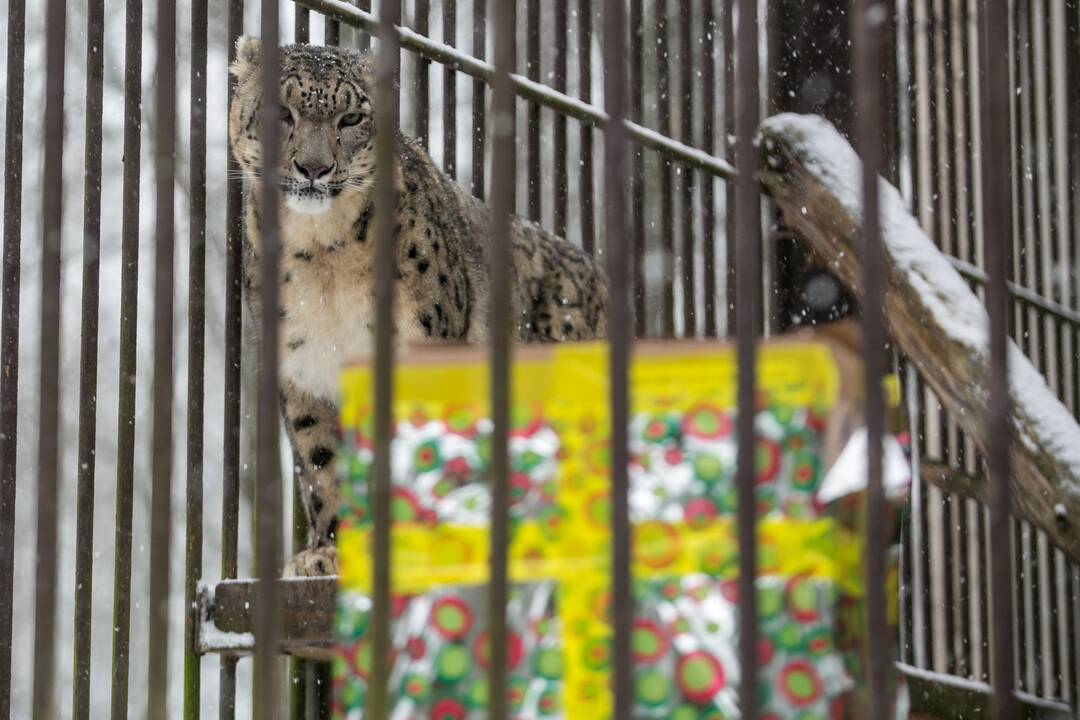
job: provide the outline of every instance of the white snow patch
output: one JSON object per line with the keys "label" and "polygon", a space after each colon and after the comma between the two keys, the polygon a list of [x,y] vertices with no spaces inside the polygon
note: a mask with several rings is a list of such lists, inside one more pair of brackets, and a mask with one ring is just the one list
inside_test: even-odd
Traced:
{"label": "white snow patch", "polygon": [[[988,368],[989,317],[984,307],[943,253],[937,248],[908,211],[899,191],[882,179],[879,184],[883,244],[892,260],[911,280],[912,285],[948,339],[963,346]],[[783,136],[805,162],[806,169],[824,185],[855,218],[862,214],[862,166],[856,152],[832,125],[821,117],[793,114],[780,114],[763,121],[762,133]],[[1028,420],[1031,433],[1022,433],[1018,440],[1032,451],[1051,454],[1069,469],[1074,480],[1080,477],[1080,428],[1068,410],[1051,391],[1042,375],[1010,339],[1008,357],[1011,392],[1016,411]],[[1080,500],[1080,487],[1066,488]],[[986,385],[972,390],[986,394]],[[770,140],[764,136],[767,151]]]}
{"label": "white snow patch", "polygon": [[199,645],[205,651],[252,651],[255,646],[255,640],[253,634],[249,632],[242,633],[223,631],[217,628],[213,620],[205,619],[200,623]]}
{"label": "white snow patch", "polygon": [[[818,494],[818,501],[826,504],[833,501],[864,490],[867,486],[868,442],[866,428],[861,428],[854,432],[835,462],[828,471]],[[909,485],[911,475],[908,460],[901,446],[894,436],[888,435],[883,438],[882,475],[882,482],[887,498],[894,498],[906,491]]]}

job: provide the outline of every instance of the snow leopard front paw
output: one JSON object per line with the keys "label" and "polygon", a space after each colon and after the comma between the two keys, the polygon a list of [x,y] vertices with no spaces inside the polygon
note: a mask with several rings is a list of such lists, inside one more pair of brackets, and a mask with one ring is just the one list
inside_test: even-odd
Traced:
{"label": "snow leopard front paw", "polygon": [[282,577],[314,577],[333,576],[339,574],[339,558],[336,546],[327,545],[314,548],[306,549],[296,554],[286,565]]}

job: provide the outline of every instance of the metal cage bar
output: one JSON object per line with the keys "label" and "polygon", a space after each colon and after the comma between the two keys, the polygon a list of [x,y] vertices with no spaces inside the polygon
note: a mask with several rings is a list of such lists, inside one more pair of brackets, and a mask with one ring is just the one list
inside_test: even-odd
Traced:
{"label": "metal cage bar", "polygon": [[[414,61],[415,77],[414,134],[424,149],[429,150],[430,60],[418,56]],[[416,30],[420,35],[428,36],[430,9],[430,0],[416,0],[414,18]]]}
{"label": "metal cage bar", "polygon": [[856,42],[853,55],[857,146],[862,160],[862,255],[864,295],[862,299],[862,352],[865,369],[865,417],[867,437],[866,564],[866,589],[868,661],[866,676],[870,708],[882,715],[889,715],[888,682],[891,643],[886,617],[887,601],[885,587],[887,538],[884,534],[886,506],[882,476],[882,454],[885,413],[883,382],[885,372],[884,283],[884,255],[882,251],[879,182],[882,154],[880,129],[882,120],[880,83],[883,19],[875,16],[879,11],[872,1],[860,0],[856,5],[853,19]]}
{"label": "metal cage bar", "polygon": [[[443,170],[453,180],[457,180],[457,154],[456,150],[457,128],[457,70],[451,66],[444,66],[443,71],[444,82],[443,111]],[[442,0],[443,43],[453,48],[457,42],[457,19],[456,0]]]}
{"label": "metal cage bar", "polygon": [[111,701],[112,718],[122,720],[127,717],[129,697],[132,532],[134,473],[136,384],[130,380],[136,376],[139,266],[139,218],[141,178],[142,32],[142,0],[127,0],[125,38],[125,95],[122,243],[121,308],[118,386],[117,457],[114,581],[113,600],[112,694]]}
{"label": "metal cage bar", "polygon": [[758,622],[756,588],[756,506],[754,494],[755,474],[755,385],[756,336],[761,326],[760,291],[761,246],[760,201],[754,170],[758,164],[754,138],[759,122],[757,0],[736,0],[739,21],[734,29],[734,51],[737,57],[734,80],[736,161],[740,171],[735,183],[736,291],[739,301],[736,307],[737,400],[736,437],[737,534],[739,573],[739,625],[738,656],[741,669],[739,691],[742,717],[746,720],[758,720],[757,657]]}
{"label": "metal cage bar", "polygon": [[[477,198],[484,199],[485,195],[484,168],[485,164],[486,124],[485,99],[485,83],[478,78],[473,81],[472,110],[472,192]],[[486,35],[487,0],[473,0],[473,16],[472,53],[475,58],[483,60],[486,54]]]}
{"label": "metal cage bar", "polygon": [[75,590],[72,718],[88,718],[91,672],[92,589],[94,507],[96,468],[99,292],[100,284],[101,176],[104,33],[104,0],[94,0],[87,5],[86,110],[84,173],[83,260],[80,339],[79,429],[76,504]]}
{"label": "metal cage bar", "polygon": [[[682,166],[680,170],[679,190],[681,218],[680,227],[681,243],[680,254],[681,284],[683,312],[683,335],[687,337],[697,336],[697,311],[696,274],[697,268],[694,223],[695,170],[689,166]],[[695,19],[694,10],[695,3],[691,0],[679,0],[679,91],[680,103],[679,118],[680,122],[679,137],[684,144],[694,146],[693,128],[694,124],[694,54],[692,50],[693,38],[692,28]]]}
{"label": "metal cage bar", "polygon": [[148,644],[148,719],[163,720],[167,717],[168,642],[171,524],[171,508],[173,441],[172,403],[173,394],[174,224],[176,105],[176,10],[173,0],[159,0],[157,8],[157,30],[156,45],[159,55],[155,93],[155,235],[153,324],[154,330],[152,394],[152,461],[151,516],[158,521],[150,523],[150,566]]}
{"label": "metal cage bar", "polygon": [[196,720],[199,716],[201,682],[200,659],[197,650],[197,586],[203,574],[204,386],[205,375],[206,275],[206,133],[208,0],[193,0],[191,12],[191,59],[190,76],[191,98],[189,177],[191,190],[188,212],[189,221],[188,294],[188,341],[186,483],[185,589],[184,596],[184,716],[186,720]]}
{"label": "metal cage bar", "polygon": [[[534,100],[527,104],[527,152],[526,156],[527,172],[527,217],[535,222],[541,222],[541,193],[542,189],[541,172],[541,105]],[[540,0],[525,0],[526,52],[526,76],[534,82],[541,83],[541,68],[540,29],[541,19]],[[503,32],[509,32],[511,37],[516,36],[515,27],[493,29],[498,43]],[[499,82],[498,74],[500,70],[496,57],[496,78],[495,82]]]}
{"label": "metal cage bar", "polygon": [[[553,118],[553,155],[552,162],[553,218],[552,225],[554,233],[564,238],[567,234],[568,198],[568,183],[566,163],[567,157],[567,118],[557,112]],[[567,89],[569,21],[568,10],[568,0],[554,0],[554,22],[556,29],[555,36],[553,66],[551,75],[553,87],[557,92],[566,93]]]}
{"label": "metal cage bar", "polygon": [[627,83],[627,17],[623,0],[605,0],[603,33],[604,95],[607,114],[613,121],[605,132],[604,173],[604,237],[610,292],[608,335],[609,349],[612,569],[612,633],[614,719],[625,720],[631,719],[633,691],[633,666],[631,642],[634,608],[631,581],[631,533],[629,503],[629,368],[633,337],[633,321],[631,311],[632,273],[630,248],[619,245],[626,242],[626,187],[629,147],[624,121],[630,108]]}
{"label": "metal cage bar", "polygon": [[[673,168],[669,158],[661,158],[659,168],[660,184],[660,238],[662,250],[663,273],[662,312],[662,337],[675,337],[675,256],[676,252],[674,224],[673,182]],[[654,0],[653,7],[655,35],[655,63],[657,103],[656,108],[657,118],[656,123],[660,133],[670,137],[674,136],[670,109],[671,101],[669,53],[670,49],[668,0]]]}
{"label": "metal cage bar", "polygon": [[40,331],[39,422],[37,481],[37,522],[35,568],[35,601],[32,699],[35,710],[50,718],[56,710],[56,634],[58,541],[57,520],[58,471],[60,311],[63,135],[64,122],[63,103],[65,72],[66,0],[49,0],[46,10],[46,86],[44,116],[45,136],[54,140],[45,147],[43,172]]}
{"label": "metal cage bar", "polygon": [[[392,344],[393,300],[393,279],[396,272],[394,215],[392,210],[397,204],[396,178],[396,131],[399,126],[399,101],[396,81],[399,70],[399,44],[395,26],[400,22],[401,8],[400,0],[381,0],[379,21],[379,48],[376,91],[379,102],[376,114],[376,127],[383,129],[376,136],[376,161],[379,172],[375,188],[375,209],[376,233],[374,302],[376,311],[374,373],[374,456],[371,506],[374,524],[373,563],[372,656],[376,658],[390,657],[391,587],[390,541],[391,523],[390,501],[391,487],[390,445],[393,435],[393,348]],[[374,720],[389,718],[388,684],[390,669],[387,663],[374,663],[368,709]]]}
{"label": "metal cage bar", "polygon": [[[242,279],[242,198],[238,164],[229,152],[226,165],[225,289],[224,330],[224,365],[222,462],[221,579],[237,578],[238,573],[238,551],[241,449],[240,426],[241,417],[242,307],[241,293]],[[225,655],[221,657],[219,673],[219,720],[232,720],[235,716],[237,658]],[[242,33],[244,22],[244,0],[230,0],[228,7],[227,32],[229,40],[228,59],[230,64],[236,59],[236,44]],[[228,99],[231,103],[235,90],[235,79],[230,76],[228,81]]]}
{"label": "metal cage bar", "polygon": [[25,35],[25,0],[11,0],[8,5],[7,34],[4,173],[3,248],[3,268],[2,305],[0,309],[0,718],[11,717],[11,676],[14,576],[14,545],[17,455],[19,354],[22,221],[23,118]]}
{"label": "metal cage bar", "polygon": [[[509,596],[508,562],[509,532],[509,482],[510,470],[509,443],[511,388],[510,372],[512,327],[510,274],[504,271],[512,263],[510,219],[515,205],[515,109],[516,101],[509,77],[515,68],[516,11],[513,3],[495,2],[493,17],[495,74],[492,89],[492,155],[490,288],[490,411],[493,425],[491,439],[491,501],[488,605],[490,657],[489,678],[489,717],[493,720],[505,720],[510,717],[507,699],[508,678],[507,661],[507,603]],[[539,105],[529,107],[529,211],[539,217]],[[527,19],[530,70],[539,74],[539,4],[532,0]]]}
{"label": "metal cage bar", "polygon": [[[260,309],[259,358],[257,374],[257,396],[256,453],[258,472],[255,520],[256,570],[258,590],[255,612],[255,641],[253,706],[255,717],[277,717],[278,711],[277,698],[280,607],[280,592],[277,581],[282,557],[282,497],[279,443],[279,423],[278,354],[280,291],[279,278],[281,249],[278,186],[281,156],[281,135],[279,102],[263,101],[259,112],[261,181],[257,187],[256,221],[259,233],[259,274],[262,281],[258,287]],[[260,74],[259,79],[262,97],[277,99],[280,93],[280,65],[278,0],[262,0],[261,13]]]}
{"label": "metal cage bar", "polygon": [[[580,162],[579,185],[581,245],[591,256],[595,251],[595,230],[593,128],[589,125],[583,123],[580,127]],[[590,103],[592,94],[592,65],[591,58],[593,38],[593,21],[594,9],[592,0],[578,0],[578,37],[579,93],[583,102]]]}
{"label": "metal cage bar", "polygon": [[1001,3],[984,3],[981,19],[984,76],[982,117],[983,127],[982,183],[985,196],[985,257],[991,281],[987,289],[987,305],[990,316],[990,358],[991,436],[997,439],[990,452],[991,501],[990,544],[992,556],[998,560],[991,565],[992,602],[991,675],[993,683],[995,716],[1002,718],[1014,717],[1012,612],[1010,588],[1013,584],[1010,564],[1004,560],[1012,554],[1008,551],[1009,531],[1009,387],[1007,373],[1007,333],[1008,299],[1006,276],[1008,229],[1012,227],[1009,191],[1011,174],[1003,155],[994,150],[1008,145],[1009,128],[1007,106],[1011,99],[1011,84],[1006,84],[1008,56],[997,49],[1007,46],[1008,23]]}

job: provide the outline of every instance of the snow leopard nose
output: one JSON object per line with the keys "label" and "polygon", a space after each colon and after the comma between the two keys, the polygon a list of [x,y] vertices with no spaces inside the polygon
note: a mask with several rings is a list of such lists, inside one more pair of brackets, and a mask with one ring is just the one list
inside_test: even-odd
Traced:
{"label": "snow leopard nose", "polygon": [[326,165],[315,163],[302,164],[294,159],[294,165],[297,171],[305,178],[313,182],[322,178],[328,175],[333,171],[335,164]]}

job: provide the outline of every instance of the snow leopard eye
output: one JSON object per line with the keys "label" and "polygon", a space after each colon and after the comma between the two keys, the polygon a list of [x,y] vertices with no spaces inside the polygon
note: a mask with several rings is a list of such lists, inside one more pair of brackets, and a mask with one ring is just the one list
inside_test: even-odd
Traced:
{"label": "snow leopard eye", "polygon": [[362,114],[359,112],[350,112],[342,117],[339,124],[343,127],[349,127],[358,125],[362,119]]}

